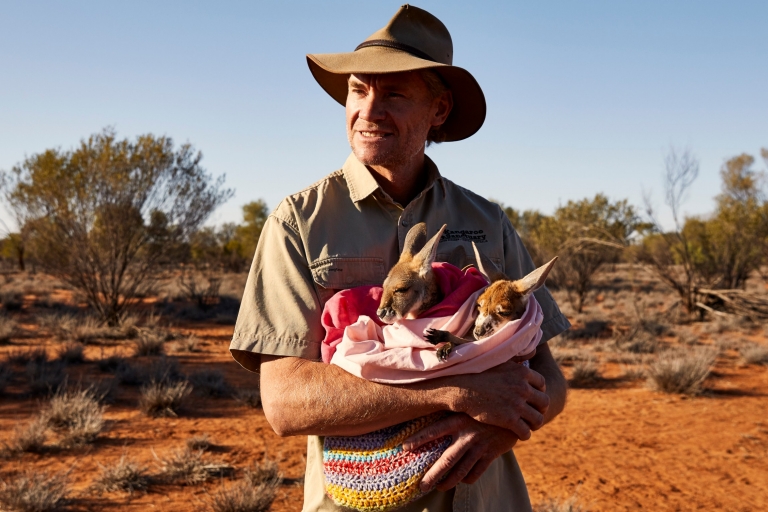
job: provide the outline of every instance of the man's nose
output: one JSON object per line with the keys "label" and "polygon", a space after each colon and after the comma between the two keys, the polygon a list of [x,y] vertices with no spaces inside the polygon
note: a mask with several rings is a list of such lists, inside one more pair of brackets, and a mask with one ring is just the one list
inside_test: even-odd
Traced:
{"label": "man's nose", "polygon": [[386,112],[380,95],[375,93],[369,93],[361,102],[359,117],[366,121],[373,122],[383,120],[386,116]]}

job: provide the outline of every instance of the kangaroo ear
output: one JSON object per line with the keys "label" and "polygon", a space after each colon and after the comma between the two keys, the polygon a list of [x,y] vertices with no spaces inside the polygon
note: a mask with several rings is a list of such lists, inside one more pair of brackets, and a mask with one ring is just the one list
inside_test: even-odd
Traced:
{"label": "kangaroo ear", "polygon": [[515,281],[518,290],[526,296],[543,286],[549,272],[550,272],[558,258],[556,257],[519,280]]}
{"label": "kangaroo ear", "polygon": [[447,226],[445,223],[436,234],[430,239],[413,259],[413,260],[419,267],[419,273],[420,277],[426,276],[431,270],[431,266],[435,259],[436,255],[436,251],[441,237]]}
{"label": "kangaroo ear", "polygon": [[415,224],[408,232],[405,239],[402,253],[399,261],[408,261],[412,260],[417,251],[425,245],[427,228],[425,222],[420,222],[422,223]]}
{"label": "kangaroo ear", "polygon": [[500,272],[494,263],[479,251],[475,243],[473,241],[472,244],[478,268],[482,275],[491,283],[501,280],[506,280],[507,276]]}

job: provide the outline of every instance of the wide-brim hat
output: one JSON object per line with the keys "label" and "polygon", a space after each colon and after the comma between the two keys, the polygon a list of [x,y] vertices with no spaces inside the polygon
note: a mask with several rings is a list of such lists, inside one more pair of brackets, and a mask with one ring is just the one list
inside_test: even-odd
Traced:
{"label": "wide-brim hat", "polygon": [[485,120],[486,106],[484,94],[474,77],[465,69],[452,65],[453,51],[451,36],[443,23],[428,12],[413,6],[403,5],[385,27],[372,34],[352,52],[328,54],[307,54],[307,62],[314,77],[327,93],[340,104],[345,105],[348,91],[347,79],[350,74],[380,74],[431,69],[438,73],[452,92],[454,104],[451,113],[441,128],[444,141],[455,141],[465,139],[478,131]]}

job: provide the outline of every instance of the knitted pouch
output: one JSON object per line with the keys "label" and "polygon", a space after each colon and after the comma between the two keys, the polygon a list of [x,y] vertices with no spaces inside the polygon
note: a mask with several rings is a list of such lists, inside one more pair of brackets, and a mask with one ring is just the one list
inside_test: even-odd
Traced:
{"label": "knitted pouch", "polygon": [[445,416],[445,412],[439,412],[359,436],[325,436],[323,451],[323,466],[326,493],[337,505],[364,512],[381,512],[394,510],[426,494],[418,488],[422,478],[451,443],[451,436],[446,436],[431,442],[412,452],[403,451],[402,444],[408,437]]}

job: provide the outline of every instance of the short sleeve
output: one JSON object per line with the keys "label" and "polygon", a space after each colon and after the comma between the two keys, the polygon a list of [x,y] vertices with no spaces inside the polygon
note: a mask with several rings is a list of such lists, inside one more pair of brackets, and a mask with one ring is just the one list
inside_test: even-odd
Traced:
{"label": "short sleeve", "polygon": [[260,360],[259,354],[292,356],[315,360],[320,359],[320,348],[324,333],[321,323],[321,306],[308,264],[302,240],[292,218],[273,214],[267,219],[261,234],[247,280],[230,347],[230,351],[236,361],[248,370],[257,372]]}
{"label": "short sleeve", "polygon": [[[504,273],[511,278],[518,279],[528,274],[536,268],[528,252],[518,234],[507,217],[502,214],[502,220],[504,232]],[[561,312],[557,304],[548,289],[544,286],[533,293],[542,308],[544,317],[541,327],[543,334],[540,343],[545,342],[570,328],[571,324]]]}

